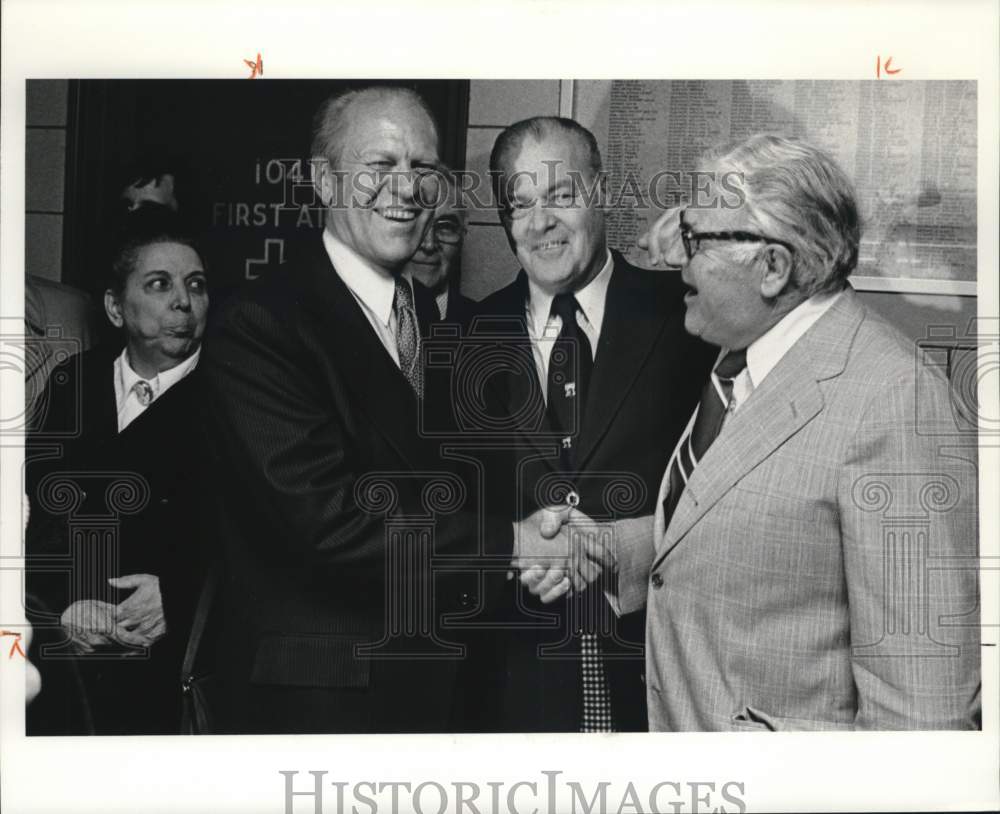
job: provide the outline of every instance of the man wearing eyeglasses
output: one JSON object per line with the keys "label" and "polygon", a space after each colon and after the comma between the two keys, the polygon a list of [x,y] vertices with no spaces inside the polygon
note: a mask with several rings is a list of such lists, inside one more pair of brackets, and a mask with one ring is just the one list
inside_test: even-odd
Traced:
{"label": "man wearing eyeglasses", "polygon": [[654,227],[651,254],[679,263],[686,292],[685,328],[722,349],[700,401],[663,474],[651,531],[618,523],[614,543],[589,549],[619,580],[610,593],[619,612],[647,606],[647,680],[651,730],[964,729],[980,727],[975,446],[941,450],[958,439],[946,382],[897,331],[866,309],[847,281],[858,260],[861,227],[851,183],[828,155],[799,140],[761,134],[715,152],[706,163],[718,186],[724,173],[738,179],[743,201],[735,209],[713,203],[670,213]]}
{"label": "man wearing eyeglasses", "polygon": [[[508,366],[494,377],[506,415],[518,424],[509,437],[516,461],[503,486],[524,538],[530,538],[536,510],[556,501],[577,505],[590,516],[610,519],[651,513],[663,464],[683,428],[715,352],[683,331],[683,288],[673,276],[634,268],[606,245],[605,191],[600,154],[593,134],[574,121],[550,116],[519,121],[500,134],[491,153],[491,167],[502,224],[522,270],[514,282],[483,301],[482,312],[494,327],[505,316],[515,337]],[[599,567],[589,562],[584,574],[557,569],[561,579],[575,579],[579,594],[546,609],[516,582],[511,582],[513,606],[500,650],[505,658],[501,729],[516,731],[633,731],[647,728],[642,678],[644,621],[641,613],[616,619],[598,585],[587,591],[586,583],[599,577]],[[520,563],[525,583],[544,566],[537,560],[525,559]]]}
{"label": "man wearing eyeglasses", "polygon": [[461,294],[459,286],[461,253],[466,231],[466,213],[457,197],[456,186],[453,178],[448,172],[443,172],[441,194],[431,223],[425,232],[418,248],[404,271],[409,274],[433,293],[440,318],[444,321],[463,323],[473,311],[473,302]]}

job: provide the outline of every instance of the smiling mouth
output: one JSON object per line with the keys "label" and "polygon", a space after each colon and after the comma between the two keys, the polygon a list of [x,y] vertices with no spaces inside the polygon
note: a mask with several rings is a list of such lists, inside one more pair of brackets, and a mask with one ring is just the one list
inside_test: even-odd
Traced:
{"label": "smiling mouth", "polygon": [[568,241],[562,240],[555,241],[555,239],[534,244],[532,248],[533,252],[544,252],[556,250],[568,245]]}
{"label": "smiling mouth", "polygon": [[418,210],[402,207],[387,207],[376,210],[381,217],[391,222],[400,223],[410,223],[416,220],[418,214]]}

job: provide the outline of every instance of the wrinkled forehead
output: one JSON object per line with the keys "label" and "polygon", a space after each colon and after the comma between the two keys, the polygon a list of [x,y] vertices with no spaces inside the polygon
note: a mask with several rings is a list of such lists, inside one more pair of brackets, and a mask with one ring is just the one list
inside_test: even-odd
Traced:
{"label": "wrinkled forehead", "polygon": [[588,149],[579,140],[566,133],[552,133],[537,139],[529,136],[524,140],[507,170],[509,183],[513,191],[520,193],[527,191],[544,190],[561,185],[593,181]]}
{"label": "wrinkled forehead", "polygon": [[134,264],[130,273],[153,271],[179,271],[184,272],[203,269],[203,263],[197,251],[188,244],[172,240],[155,240],[137,247]]}
{"label": "wrinkled forehead", "polygon": [[438,163],[438,135],[434,122],[420,106],[403,97],[390,97],[383,99],[363,99],[350,106],[343,114],[350,120],[341,145],[341,152],[347,156],[362,154],[367,151],[384,150],[429,162]]}

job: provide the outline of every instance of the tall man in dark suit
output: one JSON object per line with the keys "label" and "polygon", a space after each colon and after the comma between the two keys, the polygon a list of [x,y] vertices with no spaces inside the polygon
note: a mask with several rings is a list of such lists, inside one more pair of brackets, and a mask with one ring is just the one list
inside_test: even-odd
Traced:
{"label": "tall man in dark suit", "polygon": [[[523,269],[514,282],[483,301],[482,310],[493,326],[503,316],[522,342],[524,361],[500,388],[510,413],[534,414],[524,406],[540,401],[541,424],[521,427],[515,434],[517,466],[511,476],[515,494],[508,496],[518,517],[563,498],[593,517],[616,519],[652,512],[662,466],[698,397],[695,382],[705,374],[713,351],[685,334],[683,327],[683,287],[669,275],[637,269],[607,247],[600,152],[592,134],[573,120],[543,116],[516,123],[499,135],[490,158],[501,217],[510,243]],[[514,730],[571,731],[645,730],[646,717],[642,679],[643,614],[615,620],[598,583],[569,602],[559,603],[557,617],[543,615],[536,599],[520,591],[505,639],[506,679],[503,728]]]}
{"label": "tall man in dark suit", "polygon": [[[473,612],[482,600],[478,576],[455,573],[465,561],[474,570],[490,557],[504,565],[512,553],[512,523],[475,513],[479,490],[444,467],[418,432],[418,409],[424,390],[418,317],[434,304],[403,270],[420,243],[437,198],[438,134],[427,105],[414,92],[396,88],[368,88],[329,99],[316,114],[313,147],[317,190],[328,211],[324,231],[294,248],[288,266],[235,296],[211,330],[203,364],[214,410],[208,424],[218,458],[222,549],[226,571],[221,666],[226,708],[220,710],[223,730],[241,732],[391,732],[448,730],[460,650],[436,626],[443,612]],[[430,557],[448,558],[449,573],[433,573]]]}

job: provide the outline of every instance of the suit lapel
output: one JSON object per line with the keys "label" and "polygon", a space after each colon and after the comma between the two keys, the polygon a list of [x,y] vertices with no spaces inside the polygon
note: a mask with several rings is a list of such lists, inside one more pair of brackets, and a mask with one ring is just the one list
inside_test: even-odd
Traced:
{"label": "suit lapel", "polygon": [[[193,419],[196,405],[191,402],[194,370],[192,370],[184,378],[177,382],[161,395],[145,410],[136,417],[119,435],[123,440],[149,432],[151,428],[160,422],[161,418],[169,413],[180,419],[171,427],[178,432],[184,431],[183,419],[185,412],[189,412],[188,418]],[[115,415],[114,428],[117,432],[117,416]],[[169,439],[160,442],[169,444]]]}
{"label": "suit lapel", "polygon": [[766,459],[823,410],[824,400],[818,382],[843,372],[854,336],[863,318],[863,313],[852,290],[848,289],[841,298],[784,356],[741,408],[734,414],[693,472],[668,527],[654,566],[673,549],[708,511],[748,473]]}
{"label": "suit lapel", "polygon": [[314,310],[320,339],[331,359],[335,359],[343,372],[342,380],[335,383],[353,392],[359,412],[369,417],[386,440],[407,463],[414,467],[423,458],[419,444],[417,401],[411,387],[382,344],[355,298],[336,272],[320,240],[311,240],[307,245],[301,266],[306,293],[303,305]]}
{"label": "suit lapel", "polygon": [[597,347],[578,448],[578,468],[583,469],[612,423],[616,414],[625,400],[664,327],[667,314],[661,310],[648,289],[638,284],[640,279],[629,271],[616,252],[614,270],[608,286],[601,334]]}
{"label": "suit lapel", "polygon": [[517,428],[517,440],[530,444],[554,471],[558,468],[557,450],[559,442],[553,431],[546,412],[543,389],[547,385],[539,381],[533,347],[527,332],[526,311],[528,284],[526,273],[522,270],[513,283],[493,297],[485,314],[479,316],[473,323],[473,336],[479,333],[492,337],[503,336],[512,358],[497,390],[497,396],[503,406],[505,416],[523,416],[523,421]]}
{"label": "suit lapel", "polygon": [[85,358],[85,366],[80,370],[81,380],[79,399],[83,407],[83,437],[102,443],[117,436],[118,432],[118,413],[115,392],[115,362],[121,351],[120,347],[116,353],[101,349],[89,351]]}

